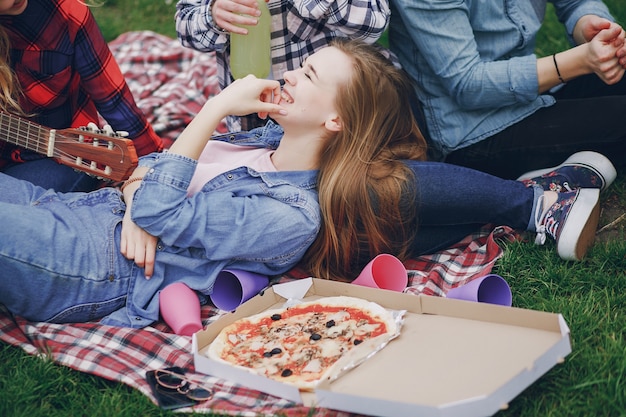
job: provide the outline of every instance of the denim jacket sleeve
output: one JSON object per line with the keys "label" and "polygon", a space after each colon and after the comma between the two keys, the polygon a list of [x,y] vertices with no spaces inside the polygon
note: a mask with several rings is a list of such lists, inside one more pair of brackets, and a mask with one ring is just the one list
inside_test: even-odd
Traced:
{"label": "denim jacket sleeve", "polygon": [[[538,81],[536,71],[536,58],[532,51],[522,56],[516,56],[503,60],[499,60],[498,49],[505,47],[502,43],[508,44],[512,40],[482,38],[480,48],[475,37],[475,28],[471,19],[489,19],[490,15],[473,17],[472,13],[476,13],[466,1],[450,0],[395,0],[399,10],[403,13],[402,19],[413,41],[437,79],[433,81],[441,84],[448,94],[461,108],[468,109],[488,108],[524,102],[530,102],[538,97]],[[519,43],[519,37],[515,35],[515,40]]]}
{"label": "denim jacket sleeve", "polygon": [[[295,186],[290,186],[287,196],[281,195],[273,196],[271,186],[260,180],[252,179],[248,168],[242,167],[223,175],[223,187],[218,186],[208,191],[203,190],[187,198],[187,189],[196,166],[196,161],[178,155],[165,153],[158,155],[134,196],[132,208],[132,220],[150,234],[158,237],[165,245],[183,248],[197,248],[204,251],[205,257],[210,260],[247,260],[259,262],[276,263],[291,261],[295,257],[300,257],[316,237],[320,223],[316,193],[310,190],[301,190]],[[233,187],[229,184],[236,180],[245,185]]]}
{"label": "denim jacket sleeve", "polygon": [[[533,10],[532,1],[492,2],[448,0],[395,0],[403,16],[403,21],[414,42],[422,53],[422,57],[432,70],[447,93],[464,110],[491,108],[531,102],[538,97],[538,83],[534,50],[536,33],[542,23],[545,4],[537,10]],[[594,14],[612,19],[605,5],[599,0],[555,0],[554,3],[560,19],[564,22],[570,35],[579,18],[585,14]]]}

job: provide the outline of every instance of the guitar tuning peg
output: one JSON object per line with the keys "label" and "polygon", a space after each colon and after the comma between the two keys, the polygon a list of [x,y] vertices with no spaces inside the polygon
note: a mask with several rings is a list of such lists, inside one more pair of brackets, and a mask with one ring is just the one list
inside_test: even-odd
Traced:
{"label": "guitar tuning peg", "polygon": [[87,130],[93,132],[97,132],[99,130],[98,126],[94,123],[93,122],[89,122],[87,126]]}
{"label": "guitar tuning peg", "polygon": [[103,132],[106,134],[110,136],[123,137],[128,137],[128,132],[124,131],[114,131],[112,127],[108,124],[106,124],[103,128]]}

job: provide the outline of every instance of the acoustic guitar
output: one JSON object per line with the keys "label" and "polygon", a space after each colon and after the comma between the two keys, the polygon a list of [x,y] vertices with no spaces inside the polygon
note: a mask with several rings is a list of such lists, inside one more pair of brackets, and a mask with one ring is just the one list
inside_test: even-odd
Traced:
{"label": "acoustic guitar", "polygon": [[137,165],[138,160],[135,148],[131,140],[122,136],[126,133],[110,133],[85,127],[64,129],[53,129],[45,127],[18,116],[0,111],[0,140],[10,143],[54,159],[60,163],[102,179],[118,182],[127,179]]}

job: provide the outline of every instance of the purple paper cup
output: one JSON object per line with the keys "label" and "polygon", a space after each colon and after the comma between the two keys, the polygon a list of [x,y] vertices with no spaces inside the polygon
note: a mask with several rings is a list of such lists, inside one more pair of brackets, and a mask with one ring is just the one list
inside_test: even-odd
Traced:
{"label": "purple paper cup", "polygon": [[509,285],[501,276],[494,274],[490,274],[485,276],[475,279],[464,285],[451,289],[447,293],[447,298],[495,304],[505,306],[512,306],[512,294]]}
{"label": "purple paper cup", "polygon": [[356,279],[351,283],[363,286],[390,290],[402,292],[408,284],[408,274],[406,269],[400,260],[394,256],[389,254],[380,254],[370,261]]}
{"label": "purple paper cup", "polygon": [[220,271],[217,277],[210,298],[213,304],[220,309],[227,311],[233,311],[240,305],[257,294],[268,285],[269,279],[267,276],[246,271],[234,269]]}
{"label": "purple paper cup", "polygon": [[190,336],[196,332],[202,330],[201,313],[201,309],[199,299],[195,292],[182,282],[178,282],[169,285],[159,292],[159,304],[161,316],[168,325],[176,334],[181,335]]}

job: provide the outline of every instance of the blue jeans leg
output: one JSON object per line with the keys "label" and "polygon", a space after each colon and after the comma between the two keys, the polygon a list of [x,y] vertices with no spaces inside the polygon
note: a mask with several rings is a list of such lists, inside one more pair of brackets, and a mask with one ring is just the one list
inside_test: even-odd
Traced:
{"label": "blue jeans leg", "polygon": [[104,189],[88,194],[81,193],[59,194],[0,173],[0,301],[13,313],[32,320],[58,322],[79,322],[93,320],[111,313],[124,305],[131,278],[131,263],[120,255],[117,243],[124,206],[116,190]]}
{"label": "blue jeans leg", "polygon": [[407,161],[406,163],[415,174],[419,222],[420,226],[413,250],[415,255],[431,253],[449,246],[475,231],[483,225],[489,223],[504,225],[521,230],[532,229],[533,214],[538,198],[543,192],[535,188],[528,188],[518,181],[506,180],[478,171],[446,163]]}

